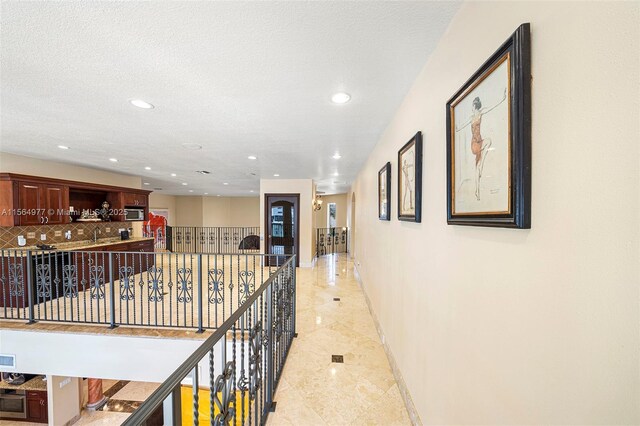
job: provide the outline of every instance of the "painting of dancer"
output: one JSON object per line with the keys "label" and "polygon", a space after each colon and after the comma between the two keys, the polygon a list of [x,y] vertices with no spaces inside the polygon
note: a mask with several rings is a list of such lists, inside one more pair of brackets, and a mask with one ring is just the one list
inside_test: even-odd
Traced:
{"label": "painting of dancer", "polygon": [[410,141],[406,143],[398,153],[398,220],[421,222],[421,197],[422,175],[422,135],[419,131]]}

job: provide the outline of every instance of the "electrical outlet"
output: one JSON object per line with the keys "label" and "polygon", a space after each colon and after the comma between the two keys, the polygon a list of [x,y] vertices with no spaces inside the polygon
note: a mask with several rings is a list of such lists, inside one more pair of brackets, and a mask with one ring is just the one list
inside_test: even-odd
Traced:
{"label": "electrical outlet", "polygon": [[40,240],[42,241],[46,241],[47,237],[46,234],[41,234],[40,236]]}

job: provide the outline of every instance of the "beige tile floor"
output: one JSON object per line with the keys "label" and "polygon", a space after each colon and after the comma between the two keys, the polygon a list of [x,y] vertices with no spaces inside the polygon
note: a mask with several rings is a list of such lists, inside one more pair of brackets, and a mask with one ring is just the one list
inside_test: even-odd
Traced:
{"label": "beige tile floor", "polygon": [[[297,292],[297,326],[298,338],[293,342],[275,398],[277,410],[269,416],[268,425],[411,425],[410,421],[361,289],[354,276],[353,262],[345,255],[330,255],[322,257],[313,269],[298,269]],[[331,355],[344,355],[344,364],[331,362]]]}

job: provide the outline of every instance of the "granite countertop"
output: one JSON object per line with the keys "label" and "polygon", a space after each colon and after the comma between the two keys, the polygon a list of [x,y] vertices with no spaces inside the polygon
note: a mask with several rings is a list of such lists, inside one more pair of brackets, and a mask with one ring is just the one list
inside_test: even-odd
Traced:
{"label": "granite countertop", "polygon": [[[71,251],[76,250],[81,250],[100,247],[103,246],[119,244],[124,244],[149,240],[153,241],[154,237],[132,237],[127,240],[121,240],[120,237],[113,237],[109,238],[98,239],[96,243],[92,240],[86,240],[51,244],[59,251],[63,251],[67,250]],[[17,247],[9,248],[9,250],[28,250],[41,251],[37,246],[25,246],[23,247]]]}
{"label": "granite countertop", "polygon": [[0,389],[24,390],[31,391],[47,391],[47,383],[44,376],[37,376],[30,380],[18,386],[9,384],[4,381],[0,381]]}

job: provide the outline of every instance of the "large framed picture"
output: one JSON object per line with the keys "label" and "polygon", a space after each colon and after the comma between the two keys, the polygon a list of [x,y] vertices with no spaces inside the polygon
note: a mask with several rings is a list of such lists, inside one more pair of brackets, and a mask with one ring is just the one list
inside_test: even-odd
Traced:
{"label": "large framed picture", "polygon": [[421,200],[422,178],[422,135],[419,131],[414,137],[402,147],[398,153],[398,219],[404,221],[421,222]]}
{"label": "large framed picture", "polygon": [[389,221],[391,216],[390,213],[390,198],[391,176],[391,165],[388,161],[383,168],[378,173],[378,207],[379,219]]}
{"label": "large framed picture", "polygon": [[530,27],[528,23],[521,25],[507,41],[491,56],[447,103],[446,117],[447,141],[447,224],[519,228],[531,228],[531,102]]}

